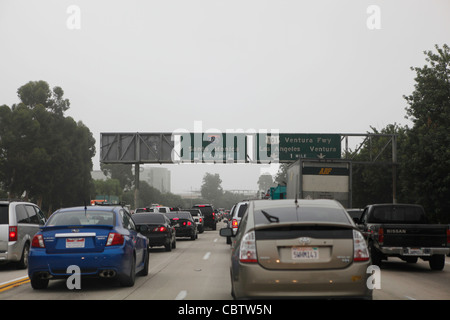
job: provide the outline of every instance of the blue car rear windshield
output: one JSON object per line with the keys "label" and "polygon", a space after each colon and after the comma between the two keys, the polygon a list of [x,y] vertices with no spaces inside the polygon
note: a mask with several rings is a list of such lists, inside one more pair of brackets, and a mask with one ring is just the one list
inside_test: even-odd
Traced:
{"label": "blue car rear windshield", "polygon": [[85,226],[94,225],[115,225],[114,217],[114,213],[110,211],[86,211],[83,210],[79,211],[68,211],[60,212],[53,214],[47,223],[47,226],[63,226],[70,225],[68,226],[77,225],[87,225]]}

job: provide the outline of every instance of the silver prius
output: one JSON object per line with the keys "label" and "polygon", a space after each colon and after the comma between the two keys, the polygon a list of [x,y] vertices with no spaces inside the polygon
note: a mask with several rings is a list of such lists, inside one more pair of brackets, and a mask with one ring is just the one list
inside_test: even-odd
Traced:
{"label": "silver prius", "polygon": [[231,228],[220,229],[221,236],[232,236],[231,261],[231,278],[232,294],[235,299],[260,298],[315,298],[372,299],[372,291],[367,284],[367,280],[370,275],[367,271],[370,264],[369,252],[363,237],[344,208],[337,201],[331,200],[257,200],[249,202],[247,213],[243,216],[235,236]]}

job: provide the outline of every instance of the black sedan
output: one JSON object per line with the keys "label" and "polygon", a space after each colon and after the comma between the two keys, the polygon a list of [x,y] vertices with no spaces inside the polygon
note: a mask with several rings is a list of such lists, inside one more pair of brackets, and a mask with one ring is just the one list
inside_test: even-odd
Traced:
{"label": "black sedan", "polygon": [[133,219],[136,225],[139,232],[148,238],[148,243],[149,247],[160,246],[165,246],[166,251],[170,251],[176,247],[176,231],[171,222],[164,213],[138,213],[133,215]]}
{"label": "black sedan", "polygon": [[190,237],[192,241],[198,238],[198,230],[195,221],[192,216],[189,212],[177,211],[179,212],[174,212],[166,213],[166,216],[172,221],[172,225],[176,228],[176,237]]}

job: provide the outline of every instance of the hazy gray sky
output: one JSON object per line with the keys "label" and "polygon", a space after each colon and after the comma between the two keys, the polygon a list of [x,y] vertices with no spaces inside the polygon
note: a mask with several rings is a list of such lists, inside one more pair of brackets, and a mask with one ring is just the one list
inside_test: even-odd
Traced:
{"label": "hazy gray sky", "polygon": [[[194,121],[202,121],[203,129],[278,129],[282,132],[309,133],[365,133],[372,126],[380,129],[391,123],[409,124],[404,118],[406,103],[402,96],[412,93],[415,73],[409,67],[425,65],[423,51],[450,42],[450,0],[324,0],[320,1],[282,0],[136,0],[130,1],[0,0],[0,104],[11,105],[18,102],[17,89],[29,81],[46,80],[49,86],[61,86],[72,105],[66,115],[82,121],[89,127],[97,141],[97,155],[94,159],[94,167],[99,168],[99,132],[170,132],[179,128],[194,130]],[[200,187],[204,171],[220,172],[224,189],[255,189],[258,176],[266,167],[251,165],[172,165],[172,188],[176,193]]]}

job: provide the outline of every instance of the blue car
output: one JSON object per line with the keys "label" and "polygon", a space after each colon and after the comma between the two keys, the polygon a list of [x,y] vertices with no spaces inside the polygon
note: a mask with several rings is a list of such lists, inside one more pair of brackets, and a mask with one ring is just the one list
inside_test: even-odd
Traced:
{"label": "blue car", "polygon": [[46,289],[50,279],[63,279],[72,276],[72,266],[78,267],[82,276],[88,276],[112,278],[117,278],[122,286],[134,286],[136,274],[144,276],[148,274],[149,255],[147,238],[136,231],[135,223],[128,211],[120,206],[90,206],[60,209],[54,212],[45,225],[33,238],[29,256],[28,274],[31,281],[31,286],[35,289]]}

